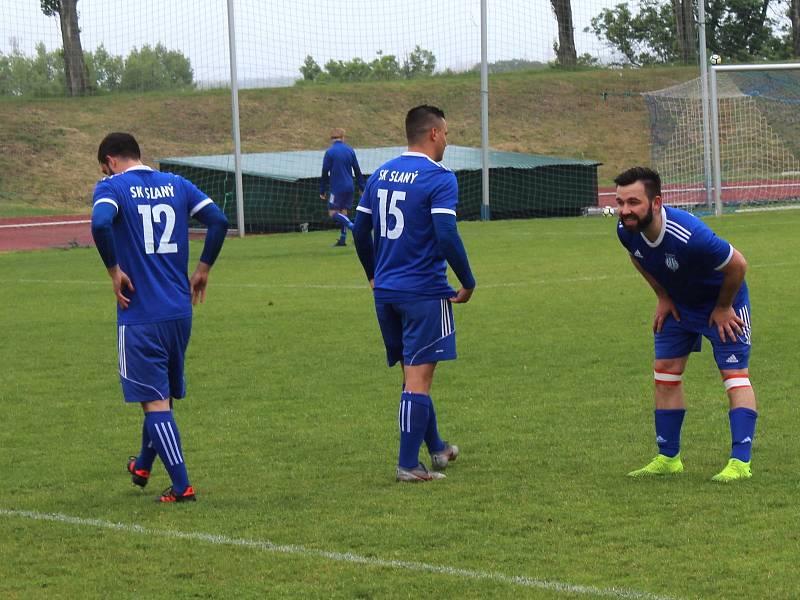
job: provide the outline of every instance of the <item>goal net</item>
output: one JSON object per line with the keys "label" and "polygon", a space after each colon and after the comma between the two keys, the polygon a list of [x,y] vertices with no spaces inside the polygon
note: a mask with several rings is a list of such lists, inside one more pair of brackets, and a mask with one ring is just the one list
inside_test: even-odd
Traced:
{"label": "goal net", "polygon": [[[721,197],[723,210],[741,209],[761,205],[771,206],[797,204],[800,196],[800,70],[767,70],[718,71],[716,79],[717,87],[719,132],[717,136],[720,160]],[[665,201],[696,210],[712,209],[707,203],[704,159],[703,121],[701,80],[697,78],[683,84],[643,94],[649,110],[650,122],[652,165],[662,174]]]}

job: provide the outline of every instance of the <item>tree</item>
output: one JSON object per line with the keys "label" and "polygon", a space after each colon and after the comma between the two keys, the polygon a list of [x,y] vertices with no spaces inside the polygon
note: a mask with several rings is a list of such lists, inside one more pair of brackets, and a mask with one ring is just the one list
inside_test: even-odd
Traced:
{"label": "tree", "polygon": [[773,54],[771,50],[780,45],[774,33],[775,22],[767,16],[770,3],[774,0],[706,0],[707,30],[710,50],[730,59],[745,61],[755,58],[764,59],[772,58]]}
{"label": "tree", "polygon": [[[689,63],[695,60],[696,40],[692,0],[640,0],[638,14],[631,13],[628,3],[617,4],[613,9],[605,9],[591,20],[591,27],[584,30],[594,32],[600,39],[604,38],[632,64],[639,65],[680,61]],[[787,0],[706,0],[706,28],[709,50],[730,59],[743,61],[778,59],[787,55],[790,41],[781,37],[776,21],[768,16],[770,6]],[[794,3],[799,0],[788,0]]]}
{"label": "tree", "polygon": [[791,21],[791,41],[792,55],[796,57],[800,55],[800,0],[790,0],[789,16]]}
{"label": "tree", "polygon": [[556,52],[558,66],[570,67],[577,65],[577,58],[574,40],[574,30],[572,17],[571,0],[550,0],[552,9],[556,17],[558,25],[558,41],[554,48]]}
{"label": "tree", "polygon": [[314,81],[322,72],[321,68],[311,55],[307,55],[302,66],[300,67],[300,71],[303,76],[303,79],[307,81]]}
{"label": "tree", "polygon": [[411,78],[429,76],[433,74],[436,66],[436,58],[430,50],[423,49],[417,44],[409,56],[404,62],[402,71],[406,78]]}
{"label": "tree", "polygon": [[691,64],[695,62],[696,57],[697,41],[695,29],[694,0],[671,0],[672,4],[673,13],[675,17],[678,54],[681,62],[685,64]]}
{"label": "tree", "polygon": [[78,22],[77,4],[78,0],[40,0],[41,9],[46,16],[59,15],[62,37],[64,60],[64,70],[67,90],[71,96],[84,95],[90,90],[88,73],[81,44]]}
{"label": "tree", "polygon": [[193,73],[189,59],[178,51],[168,50],[161,42],[154,47],[145,44],[139,51],[135,47],[126,59],[120,82],[120,90],[150,90],[189,87],[193,86]]}
{"label": "tree", "polygon": [[612,9],[605,8],[598,16],[591,18],[591,26],[586,28],[585,32],[593,32],[600,39],[605,38],[610,45],[624,56],[628,63],[638,66],[659,63],[668,63],[677,60],[675,28],[675,17],[671,3],[664,3],[657,0],[642,0],[637,14],[632,13],[627,3],[618,4]]}

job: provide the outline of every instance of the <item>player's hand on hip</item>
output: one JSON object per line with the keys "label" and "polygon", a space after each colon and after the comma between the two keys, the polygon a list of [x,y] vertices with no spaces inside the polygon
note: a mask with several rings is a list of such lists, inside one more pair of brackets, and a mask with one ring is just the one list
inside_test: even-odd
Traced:
{"label": "player's hand on hip", "polygon": [[720,339],[724,342],[728,339],[732,342],[737,342],[737,335],[743,334],[744,321],[737,315],[731,306],[726,307],[716,306],[712,312],[709,319],[709,326],[716,325]]}
{"label": "player's hand on hip", "polygon": [[117,265],[107,270],[111,278],[115,296],[119,305],[123,310],[128,308],[130,300],[123,292],[123,290],[133,293],[135,292],[135,287],[127,274]]}
{"label": "player's hand on hip", "polygon": [[653,323],[653,331],[657,333],[661,331],[666,320],[670,314],[676,321],[680,321],[680,315],[672,299],[667,296],[663,297],[659,297]]}
{"label": "player's hand on hip", "polygon": [[196,305],[198,302],[203,303],[205,299],[206,290],[210,268],[210,266],[200,262],[189,280],[190,286],[191,300],[193,305]]}
{"label": "player's hand on hip", "polygon": [[327,198],[327,194],[320,194],[320,198],[323,200],[326,200]]}
{"label": "player's hand on hip", "polygon": [[474,291],[474,288],[469,289],[461,287],[457,292],[455,297],[451,297],[450,300],[453,303],[465,303],[469,301]]}

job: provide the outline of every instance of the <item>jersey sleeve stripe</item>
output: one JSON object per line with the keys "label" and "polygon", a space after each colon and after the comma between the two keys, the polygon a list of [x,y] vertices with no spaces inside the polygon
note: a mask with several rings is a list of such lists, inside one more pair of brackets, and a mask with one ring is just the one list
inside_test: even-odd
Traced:
{"label": "jersey sleeve stripe", "polygon": [[456,211],[451,209],[443,208],[432,208],[431,210],[431,214],[447,214],[451,215],[456,216]]}
{"label": "jersey sleeve stripe", "polygon": [[366,207],[362,206],[357,206],[356,210],[370,215],[374,212],[372,210]]}
{"label": "jersey sleeve stripe", "polygon": [[213,203],[213,199],[207,198],[206,199],[202,201],[195,205],[195,206],[190,212],[190,216],[193,216],[203,208],[209,204]]}
{"label": "jersey sleeve stripe", "polygon": [[109,198],[101,198],[94,202],[93,208],[99,204],[103,203],[107,203],[112,204],[118,211],[118,206],[117,202]]}
{"label": "jersey sleeve stripe", "polygon": [[724,268],[730,261],[732,258],[734,250],[734,246],[730,245],[730,249],[727,257],[720,265],[715,268],[715,270],[720,270]]}

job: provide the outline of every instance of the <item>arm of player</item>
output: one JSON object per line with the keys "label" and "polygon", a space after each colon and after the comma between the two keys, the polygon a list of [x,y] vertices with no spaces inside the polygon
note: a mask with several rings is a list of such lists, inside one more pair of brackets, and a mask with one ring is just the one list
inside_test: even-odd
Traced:
{"label": "arm of player", "polygon": [[193,304],[204,302],[209,273],[221,250],[229,225],[228,221],[225,215],[216,204],[212,203],[207,205],[193,216],[207,227],[206,236],[203,251],[197,266],[190,279],[190,291]]}
{"label": "arm of player", "polygon": [[320,198],[324,200],[327,199],[327,191],[329,180],[329,174],[331,166],[331,161],[329,153],[326,152],[325,157],[324,155],[322,170],[320,180]]}
{"label": "arm of player", "polygon": [[372,237],[372,215],[357,209],[356,217],[353,232],[353,237],[358,257],[371,286],[373,286],[375,266],[374,247]]}
{"label": "arm of player", "polygon": [[439,248],[461,284],[461,288],[451,301],[455,303],[463,303],[469,301],[476,284],[463,243],[458,233],[455,214],[445,213],[436,213],[431,215]]}
{"label": "arm of player", "polygon": [[117,212],[117,206],[108,202],[99,202],[93,207],[91,229],[94,242],[111,278],[114,293],[121,308],[126,309],[131,301],[122,291],[135,292],[135,288],[128,276],[117,264],[116,252],[112,224]]}
{"label": "arm of player", "polygon": [[666,317],[671,314],[677,321],[680,321],[680,315],[673,301],[667,292],[655,278],[643,268],[633,256],[629,255],[630,260],[635,267],[646,280],[654,291],[658,299],[656,310],[653,323],[653,329],[656,333],[661,331]]}
{"label": "arm of player", "polygon": [[723,273],[723,281],[718,296],[716,305],[709,318],[709,325],[716,325],[721,340],[724,341],[728,338],[735,343],[737,334],[741,335],[744,322],[735,312],[732,306],[734,300],[744,280],[747,264],[742,254],[735,249],[732,249],[732,254],[726,265],[719,270]]}
{"label": "arm of player", "polygon": [[353,153],[353,171],[357,181],[358,188],[363,191],[365,188],[365,178],[360,168],[360,166],[356,157]]}

